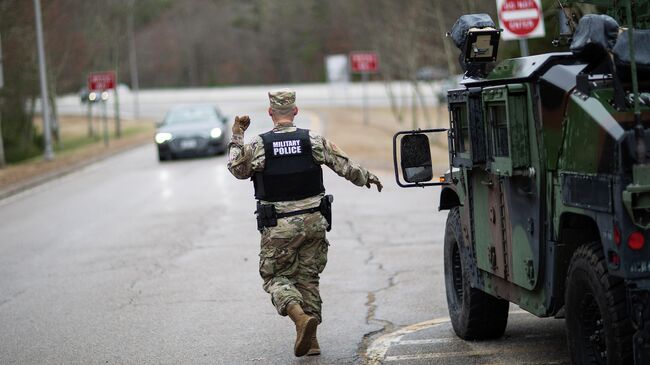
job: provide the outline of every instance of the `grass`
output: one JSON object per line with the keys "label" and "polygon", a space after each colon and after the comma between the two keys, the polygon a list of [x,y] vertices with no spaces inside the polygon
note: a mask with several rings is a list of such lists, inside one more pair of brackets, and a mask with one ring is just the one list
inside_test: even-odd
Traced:
{"label": "grass", "polygon": [[[154,124],[150,121],[142,121],[124,120],[122,124],[122,137],[117,139],[111,124],[111,134],[108,147],[104,147],[100,128],[96,127],[97,134],[92,137],[88,136],[86,119],[82,117],[61,117],[59,121],[60,125],[60,136],[62,143],[55,147],[55,158],[51,161],[45,161],[42,154],[19,162],[8,164],[6,168],[0,169],[0,193],[11,190],[40,177],[71,169],[97,159],[146,143],[150,143],[154,130]],[[40,128],[39,121],[35,121],[38,130]]]}
{"label": "grass", "polygon": [[[72,154],[83,153],[83,150],[99,148],[103,147],[103,136],[101,126],[101,121],[94,119],[94,129],[95,133],[93,137],[88,136],[88,123],[86,117],[72,116],[60,116],[59,121],[61,143],[54,142],[54,151],[56,156],[64,156]],[[153,135],[154,131],[154,124],[150,121],[146,121],[122,120],[122,137],[118,139],[115,132],[112,118],[109,122],[109,146],[118,141],[122,141],[142,136],[146,134]],[[20,165],[34,163],[43,159],[43,153],[40,151],[32,156],[18,161],[9,163],[8,165],[18,166]],[[39,118],[35,118],[34,123],[37,133],[42,133],[42,120]]]}
{"label": "grass", "polygon": [[[62,143],[55,145],[55,152],[60,153],[65,153],[79,149],[94,144],[103,144],[103,133],[99,132],[92,137],[88,137],[87,133],[81,136],[75,134],[62,136]],[[123,128],[121,138],[126,138],[143,133],[152,131],[151,127],[142,125],[143,126],[132,126]],[[118,138],[114,130],[109,135],[109,142]]]}

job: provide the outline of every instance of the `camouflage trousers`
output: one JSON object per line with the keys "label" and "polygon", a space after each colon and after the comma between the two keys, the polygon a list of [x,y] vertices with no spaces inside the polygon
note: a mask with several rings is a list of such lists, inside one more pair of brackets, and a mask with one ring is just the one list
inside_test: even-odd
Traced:
{"label": "camouflage trousers", "polygon": [[328,242],[325,236],[327,223],[324,217],[319,212],[278,219],[278,226],[265,228],[262,232],[259,271],[264,282],[263,289],[271,295],[271,299],[279,314],[283,316],[287,316],[286,307],[292,302],[299,303],[305,312],[322,322],[321,309],[322,302],[319,291],[319,275],[323,270],[327,262]]}

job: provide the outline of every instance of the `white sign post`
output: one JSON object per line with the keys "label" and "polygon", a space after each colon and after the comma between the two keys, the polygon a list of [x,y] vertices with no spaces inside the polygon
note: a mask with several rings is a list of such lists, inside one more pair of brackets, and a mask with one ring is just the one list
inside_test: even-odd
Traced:
{"label": "white sign post", "polygon": [[326,56],[326,67],[327,79],[328,83],[349,82],[348,61],[348,56],[344,54],[339,54],[335,55],[330,55]]}
{"label": "white sign post", "polygon": [[503,40],[519,40],[522,56],[528,56],[528,50],[527,39],[532,38],[540,38],[545,36],[545,28],[541,0],[497,0],[497,8],[500,26],[503,30],[501,35]]}

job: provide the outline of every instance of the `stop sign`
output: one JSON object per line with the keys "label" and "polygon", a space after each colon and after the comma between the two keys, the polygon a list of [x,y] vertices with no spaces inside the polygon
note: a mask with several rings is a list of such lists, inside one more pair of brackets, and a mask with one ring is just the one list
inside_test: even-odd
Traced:
{"label": "stop sign", "polygon": [[501,29],[503,28],[502,36],[504,40],[535,38],[544,37],[545,33],[541,0],[497,0],[497,7]]}

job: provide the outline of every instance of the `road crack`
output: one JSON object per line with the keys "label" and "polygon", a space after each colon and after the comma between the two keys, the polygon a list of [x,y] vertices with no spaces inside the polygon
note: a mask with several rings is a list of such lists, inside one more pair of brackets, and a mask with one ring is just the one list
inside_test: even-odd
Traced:
{"label": "road crack", "polygon": [[406,271],[388,272],[382,263],[376,261],[375,251],[366,244],[361,233],[357,231],[353,221],[346,220],[344,223],[348,225],[353,236],[358,243],[363,247],[368,249],[368,255],[363,264],[367,266],[374,265],[378,271],[389,273],[386,286],[367,292],[367,297],[365,305],[367,309],[365,322],[369,325],[377,325],[381,327],[376,330],[367,332],[363,336],[361,341],[358,345],[357,353],[355,357],[354,364],[363,364],[367,363],[366,352],[368,347],[374,338],[384,333],[394,331],[397,326],[391,321],[377,317],[378,304],[377,303],[377,295],[385,291],[389,290],[397,285],[397,277]]}

